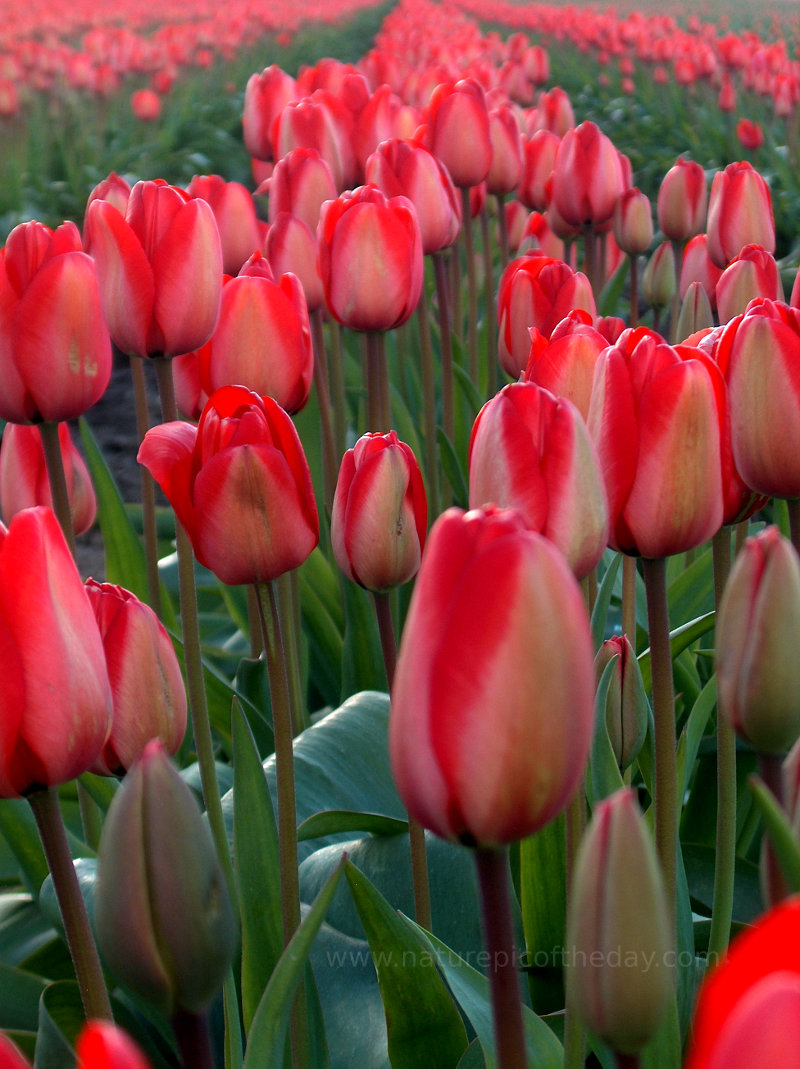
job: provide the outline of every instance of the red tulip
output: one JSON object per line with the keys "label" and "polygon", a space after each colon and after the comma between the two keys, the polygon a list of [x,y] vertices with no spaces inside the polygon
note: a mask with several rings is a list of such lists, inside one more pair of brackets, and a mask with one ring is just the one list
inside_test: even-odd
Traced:
{"label": "red tulip", "polygon": [[626,187],[623,167],[619,153],[609,138],[592,122],[586,121],[566,132],[559,146],[553,172],[552,198],[556,210],[567,224],[575,227],[600,226],[611,219],[616,202]]}
{"label": "red tulip", "polygon": [[415,310],[420,297],[423,278],[423,256],[420,229],[412,203],[405,197],[388,197],[376,186],[367,184],[323,205],[318,232],[320,270],[328,309],[338,322],[354,330],[378,331],[391,329],[405,322]]}
{"label": "red tulip", "polygon": [[575,121],[573,109],[568,95],[564,89],[558,86],[540,94],[534,114],[534,127],[530,132],[540,129],[545,129],[562,138],[571,129],[575,127]]}
{"label": "red tulip", "polygon": [[555,328],[548,339],[535,329],[531,332],[533,339],[524,378],[573,403],[585,421],[588,416],[595,366],[600,353],[606,349],[610,342],[592,323],[592,317],[580,308],[570,312]]}
{"label": "red tulip", "polygon": [[751,300],[761,297],[782,301],[784,297],[782,282],[774,256],[758,245],[746,245],[722,272],[716,287],[716,298],[720,323],[725,323],[745,311]]}
{"label": "red tulip", "polygon": [[273,140],[273,123],[282,109],[288,104],[298,98],[298,92],[294,77],[274,65],[264,69],[260,74],[253,73],[248,80],[245,90],[242,122],[245,147],[250,155],[260,160],[272,160],[274,151]]}
{"label": "red tulip", "polygon": [[561,138],[547,130],[538,130],[524,144],[524,157],[523,172],[518,186],[517,195],[524,205],[532,210],[543,211],[548,207],[548,183],[552,174]]}
{"label": "red tulip", "polygon": [[770,191],[764,179],[747,161],[730,163],[723,171],[718,171],[713,180],[709,201],[707,228],[709,256],[717,266],[723,268],[738,255],[744,246],[750,244],[760,245],[769,253],[775,252],[775,228]]}
{"label": "red tulip", "polygon": [[746,118],[741,118],[737,123],[736,130],[737,136],[743,148],[754,151],[761,147],[764,141],[764,135],[760,124]]}
{"label": "red tulip", "polygon": [[337,192],[341,192],[354,185],[358,177],[356,160],[352,144],[352,117],[340,100],[327,90],[317,90],[310,96],[287,104],[276,118],[273,129],[274,151],[277,160],[281,159],[294,149],[300,147],[316,150],[329,166]]}
{"label": "red tulip", "polygon": [[624,191],[615,205],[613,220],[613,233],[619,248],[630,255],[640,255],[648,251],[653,239],[653,224],[651,204],[649,198],[637,188],[633,187]]}
{"label": "red tulip", "polygon": [[715,265],[707,253],[707,238],[705,234],[698,234],[687,242],[683,254],[680,277],[680,297],[684,299],[689,286],[693,282],[700,282],[708,298],[712,311],[716,309],[716,286],[723,270]]}
{"label": "red tulip", "polygon": [[672,347],[647,327],[625,331],[615,346],[609,348],[598,358],[587,425],[596,444],[608,494],[611,523],[610,545],[617,550],[650,558],[661,558],[699,546],[719,530],[723,521],[723,484],[722,461],[724,385],[716,367],[700,350],[682,346]]}
{"label": "red tulip", "polygon": [[468,78],[455,82],[443,83],[437,86],[431,95],[428,106],[427,147],[445,165],[456,187],[466,188],[478,185],[487,177],[492,161],[492,146],[487,105],[483,88],[475,79]]}
{"label": "red tulip", "polygon": [[[111,172],[108,177],[96,185],[91,192],[87,200],[87,205],[97,199],[110,201],[122,214],[126,212],[131,189],[129,183],[115,172]],[[87,253],[92,252],[83,237]]]}
{"label": "red tulip", "polygon": [[469,445],[469,503],[472,508],[489,503],[518,510],[531,530],[539,532],[556,545],[579,580],[590,573],[601,558],[608,541],[608,507],[596,453],[580,413],[568,400],[560,399],[530,381],[509,384],[483,406],[474,422]]}
{"label": "red tulip", "polygon": [[100,775],[116,775],[129,768],[152,738],[159,738],[167,754],[175,754],[183,741],[187,718],[187,701],[181,670],[169,635],[151,608],[122,587],[89,579],[85,586],[102,638],[111,687],[113,708],[111,732],[102,751],[90,770]]}
{"label": "red tulip", "polygon": [[178,420],[148,430],[137,457],[149,470],[169,500],[190,539],[197,559],[229,585],[269,581],[304,562],[319,541],[318,518],[309,469],[297,432],[287,414],[270,398],[260,396],[241,386],[227,386],[215,392],[210,398],[196,427]]}
{"label": "red tulip", "polygon": [[9,235],[0,260],[0,418],[14,423],[57,422],[80,416],[102,397],[111,375],[111,345],[102,317],[95,265],[82,246],[80,234],[74,223],[66,222],[54,231],[35,221],[17,225]]}
{"label": "red tulip", "polygon": [[18,797],[32,790],[62,784],[87,771],[100,753],[111,724],[111,693],[101,637],[80,576],[54,514],[42,506],[18,512],[7,529],[0,525],[0,656],[3,684],[3,713],[0,717],[0,797]]}
{"label": "red tulip", "polygon": [[251,193],[240,183],[233,181],[229,182],[217,175],[195,175],[187,188],[189,195],[210,203],[218,227],[222,249],[222,264],[224,273],[235,275],[254,252],[262,247],[262,229],[257,218],[255,205]]}
{"label": "red tulip", "polygon": [[142,1052],[129,1036],[118,1027],[108,1022],[96,1020],[87,1023],[81,1032],[76,1043],[76,1053],[78,1057],[77,1069],[150,1069],[149,1063]]}
{"label": "red tulip", "polygon": [[17,1047],[4,1033],[0,1032],[0,1065],[1,1069],[31,1069],[31,1065],[22,1054]]}
{"label": "red tulip", "polygon": [[514,510],[475,510],[465,513],[452,508],[440,516],[430,533],[402,636],[392,694],[389,734],[391,764],[398,790],[411,815],[441,837],[470,845],[493,846],[527,837],[561,812],[583,777],[593,730],[593,655],[588,620],[580,589],[559,552],[546,539],[528,530]]}
{"label": "red tulip", "polygon": [[131,112],[136,119],[142,122],[154,122],[160,118],[162,109],[162,99],[153,89],[142,88],[133,92],[130,99]]}
{"label": "red tulip", "polygon": [[596,310],[591,287],[585,275],[574,271],[564,262],[535,251],[511,261],[501,277],[498,290],[499,358],[504,370],[513,378],[517,378],[526,365],[530,349],[530,330],[535,327],[548,337],[558,323],[573,309],[583,308],[594,318]]}
{"label": "red tulip", "polygon": [[332,547],[337,564],[348,578],[370,590],[383,591],[407,582],[418,570],[427,530],[427,504],[421,472],[411,448],[399,440],[394,430],[386,434],[370,433],[363,436],[343,457],[335,492],[331,518]]}
{"label": "red tulip", "polygon": [[800,897],[795,896],[772,909],[733,941],[726,956],[708,975],[700,989],[685,1069],[734,1069],[741,1067],[791,1066],[800,1063],[800,1032],[796,1026],[800,1015],[800,970],[798,966],[797,947],[800,940]]}
{"label": "red tulip", "polygon": [[[4,428],[0,453],[0,513],[7,524],[19,511],[38,505],[52,507],[52,497],[41,435],[38,427],[8,423]],[[58,426],[61,456],[65,474],[73,528],[76,534],[83,534],[93,526],[97,512],[97,501],[86,464],[72,441],[68,425],[62,422]]]}
{"label": "red tulip", "polygon": [[708,194],[705,172],[699,163],[679,157],[675,164],[665,175],[660,186],[657,201],[658,224],[665,238],[672,241],[685,242],[705,229]]}
{"label": "red tulip", "polygon": [[324,294],[318,264],[318,249],[315,231],[310,230],[303,219],[288,212],[280,212],[270,225],[264,245],[265,256],[276,277],[292,274],[297,277],[301,285],[309,313],[324,306]]}
{"label": "red tulip", "polygon": [[218,318],[222,273],[222,250],[217,226],[210,204],[160,180],[136,183],[132,189],[125,217],[109,202],[95,199],[87,209],[86,226],[97,267],[101,303],[112,339],[123,352],[144,357],[159,355],[175,356],[198,349],[210,336]]}
{"label": "red tulip", "polygon": [[317,150],[312,148],[300,147],[290,150],[276,163],[269,186],[269,221],[273,224],[279,214],[288,212],[302,219],[315,234],[322,205],[325,201],[335,199],[337,195],[337,189],[330,167]]}
{"label": "red tulip", "polygon": [[519,124],[510,104],[506,103],[492,107],[489,111],[489,129],[492,148],[492,162],[486,178],[487,191],[492,194],[508,195],[514,191],[522,179],[522,142]]}

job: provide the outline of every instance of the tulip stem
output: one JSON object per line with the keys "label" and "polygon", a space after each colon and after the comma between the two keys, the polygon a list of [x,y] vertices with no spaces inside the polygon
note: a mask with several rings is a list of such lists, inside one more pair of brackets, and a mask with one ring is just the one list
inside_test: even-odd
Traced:
{"label": "tulip stem", "polygon": [[510,905],[510,889],[508,849],[478,848],[474,851],[481,897],[484,937],[489,960],[489,979],[491,988],[498,1069],[525,1069],[527,1063],[519,976]]}
{"label": "tulip stem", "polygon": [[635,653],[637,646],[636,600],[636,583],[637,569],[636,558],[626,554],[622,554],[622,632],[628,639]]}
{"label": "tulip stem", "polygon": [[311,311],[310,317],[313,337],[314,357],[314,378],[320,417],[321,441],[323,469],[324,503],[329,515],[332,507],[337,475],[337,454],[334,435],[329,381],[329,375],[321,307]]}
{"label": "tulip stem", "polygon": [[[181,625],[188,699],[203,796],[210,827],[232,900],[236,904],[236,888],[217,778],[213,744],[204,681],[196,590],[193,552],[190,540],[181,523],[175,519]],[[155,363],[164,423],[178,419],[171,361],[164,358],[154,358]]]}
{"label": "tulip stem", "polygon": [[501,258],[500,262],[501,272],[508,266],[510,256],[509,251],[508,231],[506,215],[506,199],[504,194],[495,194],[496,201],[500,252]]}
{"label": "tulip stem", "polygon": [[[428,872],[426,843],[424,829],[415,819],[408,815],[412,881],[416,922],[428,931],[432,931],[432,918]],[[389,595],[385,592],[373,592],[389,693],[392,688],[396,663],[396,642]]]}
{"label": "tulip stem", "polygon": [[186,1069],[214,1069],[214,1062],[207,1016],[203,1014],[195,1014],[179,1009],[170,1020],[176,1041],[182,1066]]}
{"label": "tulip stem", "polygon": [[800,498],[787,499],[787,505],[789,518],[791,541],[796,551],[800,554]]}
{"label": "tulip stem", "polygon": [[[713,963],[726,952],[729,941],[733,907],[736,843],[736,799],[737,795],[735,733],[727,717],[717,715],[717,807],[715,868],[711,926],[708,951],[709,964]],[[718,610],[731,562],[731,535],[729,527],[723,527],[713,538],[715,604]]]}
{"label": "tulip stem", "polygon": [[468,308],[467,338],[468,370],[470,380],[477,388],[479,370],[478,359],[477,318],[477,283],[475,265],[475,250],[469,187],[462,187],[462,234],[466,261]]}
{"label": "tulip stem", "polygon": [[391,429],[391,413],[388,376],[386,362],[385,339],[383,333],[378,331],[368,331],[366,335],[368,419],[370,431],[385,433]]}
{"label": "tulip stem", "polygon": [[452,325],[447,272],[447,260],[444,252],[436,252],[433,256],[436,291],[439,318],[442,379],[442,421],[445,435],[452,444],[454,438],[454,374],[453,370]]}
{"label": "tulip stem", "polygon": [[[142,508],[143,539],[146,563],[148,598],[148,604],[161,617],[161,602],[160,581],[158,569],[158,541],[155,500],[155,481],[149,471],[144,465],[140,465],[140,488]],[[142,358],[131,356],[129,360],[134,396],[137,433],[138,440],[141,444],[150,425],[144,363]]]}
{"label": "tulip stem", "polygon": [[96,945],[70,851],[56,791],[53,787],[32,791],[27,798],[33,812],[51,875],[64,926],[66,938],[79,986],[86,1019],[113,1020],[111,1006]]}
{"label": "tulip stem", "polygon": [[331,319],[328,324],[328,336],[330,352],[330,382],[332,399],[334,434],[336,456],[340,458],[344,454],[345,450],[347,419],[345,379],[341,332],[339,324]]}
{"label": "tulip stem", "polygon": [[663,875],[667,905],[673,931],[676,923],[677,836],[677,770],[675,732],[674,688],[669,633],[668,605],[666,591],[666,559],[644,559],[643,564],[647,603],[650,642],[655,754],[655,840]]}
{"label": "tulip stem", "polygon": [[431,515],[438,515],[438,462],[436,432],[436,399],[433,354],[427,293],[423,283],[417,311],[420,341],[425,433],[425,469],[427,481],[427,494]]}
{"label": "tulip stem", "polygon": [[680,280],[683,252],[683,242],[673,239],[671,242],[673,254],[675,278],[670,314],[670,344],[675,344],[681,339],[677,338],[680,307]]}
{"label": "tulip stem", "polygon": [[58,423],[48,421],[39,424],[39,431],[42,442],[49,485],[53,506],[53,510],[58,520],[73,558],[75,557],[76,547],[74,529],[60,443]]}
{"label": "tulip stem", "polygon": [[638,257],[634,254],[629,255],[629,277],[630,309],[629,326],[634,329],[638,324]]}
{"label": "tulip stem", "polygon": [[[787,884],[777,857],[769,838],[765,836],[764,845],[764,865],[765,871],[761,890],[766,896],[765,908],[774,906],[788,896]],[[780,755],[757,753],[757,759],[759,776],[779,804],[783,807],[783,761]]]}
{"label": "tulip stem", "polygon": [[492,397],[497,391],[497,370],[498,366],[497,351],[496,303],[494,288],[494,274],[488,210],[484,202],[480,215],[482,236],[485,282],[485,300],[486,306],[485,321],[487,364],[487,374],[486,395]]}

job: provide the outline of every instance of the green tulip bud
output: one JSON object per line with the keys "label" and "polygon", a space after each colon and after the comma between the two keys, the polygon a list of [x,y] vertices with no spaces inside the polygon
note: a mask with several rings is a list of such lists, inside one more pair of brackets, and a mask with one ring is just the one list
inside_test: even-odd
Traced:
{"label": "green tulip bud", "polygon": [[625,635],[613,636],[602,644],[595,657],[595,671],[598,685],[608,664],[613,660],[616,664],[610,678],[605,698],[605,722],[612,749],[619,767],[625,769],[631,764],[638,754],[645,740],[648,723],[648,705],[640,668],[629,639]]}
{"label": "green tulip bud", "polygon": [[623,789],[598,804],[577,856],[567,926],[566,980],[568,1005],[573,1005],[584,1025],[616,1051],[633,1055],[651,1040],[660,1025],[674,988],[674,957],[666,899],[655,849],[631,789]]}
{"label": "green tulip bud", "polygon": [[101,837],[95,905],[95,921],[99,947],[109,969],[126,986],[165,1013],[204,1013],[220,986],[237,947],[236,923],[223,873],[210,834],[190,790],[167,757],[160,742],[153,740],[130,770],[110,806]]}

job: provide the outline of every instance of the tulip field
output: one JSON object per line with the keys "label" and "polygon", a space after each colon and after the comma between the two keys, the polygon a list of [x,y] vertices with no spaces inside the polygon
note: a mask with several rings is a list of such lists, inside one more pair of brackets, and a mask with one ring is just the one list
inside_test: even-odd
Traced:
{"label": "tulip field", "polygon": [[0,3],[0,1069],[770,1069],[800,1065],[800,15],[794,4],[525,4],[502,0],[251,0],[53,5]]}

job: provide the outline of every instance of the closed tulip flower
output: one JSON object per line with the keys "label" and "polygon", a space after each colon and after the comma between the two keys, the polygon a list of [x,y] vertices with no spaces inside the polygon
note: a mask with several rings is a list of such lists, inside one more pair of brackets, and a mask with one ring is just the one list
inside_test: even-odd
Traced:
{"label": "closed tulip flower", "polygon": [[313,95],[287,104],[276,118],[273,129],[275,159],[280,160],[295,148],[314,149],[328,163],[337,193],[352,187],[357,180],[357,169],[354,150],[352,144],[352,117],[338,97],[326,90],[316,90]]}
{"label": "closed tulip flower", "polygon": [[657,216],[659,226],[666,239],[683,243],[705,230],[708,201],[708,187],[704,170],[699,163],[680,157],[662,179],[657,199]]}
{"label": "closed tulip flower", "polygon": [[653,239],[653,223],[650,199],[639,189],[632,187],[622,193],[615,206],[613,220],[613,233],[619,247],[622,251],[631,255],[640,255],[648,251]]}
{"label": "closed tulip flower", "polygon": [[766,913],[733,941],[726,956],[707,976],[700,989],[694,1016],[685,1069],[748,1069],[759,1067],[796,1065],[800,1060],[800,1032],[796,1026],[800,1015],[800,974],[796,950],[800,936],[800,897],[795,896]]}
{"label": "closed tulip flower", "polygon": [[690,283],[699,282],[705,292],[712,310],[716,310],[716,285],[722,273],[722,269],[716,266],[708,255],[707,244],[707,238],[705,234],[698,234],[687,242],[683,253],[679,283],[681,300],[685,299]]}
{"label": "closed tulip flower", "polygon": [[0,797],[19,797],[37,789],[63,784],[88,770],[103,747],[111,725],[111,692],[101,637],[84,587],[54,513],[45,507],[35,507],[16,514],[7,529],[0,526],[0,640],[3,686],[2,714],[0,718]]}
{"label": "closed tulip flower", "polygon": [[605,699],[605,724],[611,746],[618,764],[623,769],[628,768],[639,753],[647,733],[649,708],[640,667],[630,641],[626,635],[614,635],[602,644],[595,658],[595,665],[598,685],[609,663],[614,662]]}
{"label": "closed tulip flower", "polygon": [[726,323],[745,311],[751,300],[761,297],[780,301],[784,299],[783,287],[775,257],[759,245],[746,245],[723,271],[717,283],[716,298],[720,323]]}
{"label": "closed tulip flower", "polygon": [[602,556],[608,542],[608,508],[595,450],[581,415],[571,403],[530,382],[510,383],[484,405],[474,422],[469,447],[469,503],[472,508],[489,503],[518,510],[528,527],[550,539],[563,554],[568,564],[579,580],[590,573]]}
{"label": "closed tulip flower", "polygon": [[575,308],[583,308],[594,318],[596,310],[592,289],[585,274],[573,271],[565,262],[534,251],[510,262],[500,279],[498,294],[498,318],[499,330],[498,353],[501,364],[508,375],[516,380],[527,365],[530,348],[530,330],[535,327],[548,338],[560,321]]}
{"label": "closed tulip flower", "polygon": [[697,348],[668,345],[648,327],[625,331],[597,360],[588,421],[606,483],[611,520],[610,546],[623,552],[656,559],[699,546],[719,530],[723,521],[722,443],[724,439],[724,413],[720,396],[724,391],[717,366]]}
{"label": "closed tulip flower", "polygon": [[427,530],[427,505],[424,486],[419,466],[411,448],[399,440],[394,430],[384,434],[370,433],[363,436],[343,457],[335,492],[331,520],[332,547],[337,564],[349,579],[372,591],[384,591],[408,581],[418,570]]}
{"label": "closed tulip flower", "polygon": [[87,1023],[82,1030],[76,1042],[75,1048],[78,1059],[77,1069],[150,1069],[150,1064],[140,1049],[122,1029],[106,1021],[94,1020]]}
{"label": "closed tulip flower", "polygon": [[532,340],[528,363],[524,373],[525,380],[534,382],[557,396],[572,401],[585,421],[588,415],[595,367],[599,355],[609,346],[609,340],[594,326],[592,317],[582,309],[574,309],[558,323],[548,339],[535,329],[531,332]]}
{"label": "closed tulip flower", "polygon": [[181,670],[169,635],[151,608],[122,587],[89,579],[85,585],[103,641],[112,692],[113,712],[111,732],[98,759],[90,770],[101,775],[119,775],[139,759],[149,739],[159,738],[168,754],[176,753],[184,737],[187,718],[187,701]]}
{"label": "closed tulip flower", "polygon": [[291,274],[297,277],[301,285],[308,312],[316,311],[324,305],[324,294],[318,264],[318,249],[315,231],[311,230],[301,218],[288,212],[281,212],[269,226],[264,247],[265,256],[276,277]]}
{"label": "closed tulip flower", "polygon": [[305,147],[297,147],[289,151],[276,163],[269,186],[268,218],[270,223],[274,223],[280,213],[287,212],[302,219],[312,231],[316,232],[322,205],[325,201],[335,199],[338,191],[329,165],[316,149]]}
{"label": "closed tulip flower", "polygon": [[517,191],[517,196],[526,207],[541,212],[546,210],[548,203],[548,184],[552,174],[561,138],[547,130],[537,130],[523,145],[523,170]]}
{"label": "closed tulip flower", "polygon": [[125,353],[141,356],[173,356],[197,350],[210,337],[218,317],[222,275],[222,251],[218,228],[210,204],[160,180],[135,183],[124,216],[109,201],[95,200],[87,208],[86,229],[97,268],[102,309],[113,341]]}
{"label": "closed tulip flower", "polygon": [[489,128],[492,147],[492,162],[486,178],[487,191],[491,194],[504,195],[512,193],[518,185],[522,176],[522,142],[519,124],[514,112],[509,104],[503,104],[490,108],[489,113]]}
{"label": "closed tulip flower", "polygon": [[568,995],[584,1025],[617,1052],[634,1055],[654,1036],[667,1010],[674,987],[673,953],[665,892],[652,840],[631,789],[623,789],[598,804],[576,858],[573,886],[575,891],[570,903],[567,930],[566,980]]}
{"label": "closed tulip flower", "polygon": [[660,243],[649,258],[643,272],[641,288],[643,298],[649,304],[656,308],[663,308],[669,305],[674,295],[676,286],[674,249],[671,242],[665,241]]}
{"label": "closed tulip flower", "polygon": [[580,589],[557,548],[527,528],[515,511],[489,508],[467,512],[452,508],[439,517],[430,533],[402,636],[392,694],[389,734],[391,764],[399,793],[413,817],[442,838],[474,846],[492,847],[526,837],[555,817],[565,806],[583,777],[593,729],[593,665],[589,623]]}
{"label": "closed tulip flower", "polygon": [[274,158],[274,147],[272,139],[273,122],[284,107],[298,98],[298,89],[294,78],[275,64],[258,73],[252,74],[246,83],[242,121],[245,146],[249,154],[259,160],[268,161]]}
{"label": "closed tulip flower", "polygon": [[222,268],[224,273],[236,275],[243,265],[262,244],[262,229],[257,217],[255,205],[252,195],[241,183],[226,180],[218,175],[195,175],[187,188],[188,193],[209,203],[213,211],[219,232],[222,249]]}
{"label": "closed tulip flower", "polygon": [[800,561],[790,542],[773,526],[747,541],[735,561],[725,588],[717,623],[717,673],[720,710],[737,732],[758,752],[769,754],[785,754],[800,735],[800,682],[795,651],[795,637],[800,627]]}
{"label": "closed tulip flower", "polygon": [[341,325],[360,331],[381,331],[391,329],[405,322],[415,310],[420,297],[423,278],[423,254],[420,230],[413,204],[405,196],[388,198],[377,186],[365,185],[323,205],[318,231],[319,264],[328,310]]}
{"label": "closed tulip flower", "polygon": [[66,222],[54,231],[35,220],[13,228],[0,257],[0,418],[15,423],[59,422],[80,416],[102,397],[111,376],[111,347],[101,308],[95,264],[83,250],[80,233],[74,223]]}
{"label": "closed tulip flower", "polygon": [[[7,524],[21,510],[38,505],[52,507],[52,498],[40,431],[37,427],[8,423],[3,431],[0,453],[0,513]],[[58,434],[73,527],[76,534],[83,534],[91,528],[96,518],[97,502],[89,473],[84,461],[74,444],[67,423],[59,423]]]}
{"label": "closed tulip flower", "polygon": [[611,141],[593,122],[586,121],[564,134],[558,149],[553,172],[552,198],[556,210],[567,225],[578,227],[599,226],[611,220],[616,202],[626,187],[623,165],[618,151]]}
{"label": "closed tulip flower", "polygon": [[444,82],[436,86],[429,100],[427,118],[427,145],[431,151],[446,167],[456,187],[463,188],[475,187],[485,180],[492,162],[492,144],[485,93],[480,83],[471,77],[455,82]]}
{"label": "closed tulip flower", "polygon": [[277,402],[239,386],[227,386],[213,393],[196,427],[178,420],[149,429],[139,450],[138,459],[149,470],[169,500],[190,539],[197,559],[227,585],[267,582],[303,563],[319,541],[318,517],[308,465],[294,424]]}
{"label": "closed tulip flower", "polygon": [[769,253],[775,252],[775,228],[770,190],[763,176],[745,161],[730,164],[714,176],[709,199],[707,229],[709,256],[717,266],[723,268],[738,255],[744,246],[750,244],[760,245]]}

